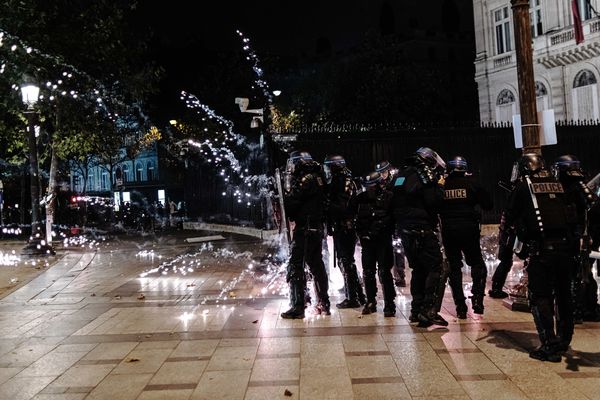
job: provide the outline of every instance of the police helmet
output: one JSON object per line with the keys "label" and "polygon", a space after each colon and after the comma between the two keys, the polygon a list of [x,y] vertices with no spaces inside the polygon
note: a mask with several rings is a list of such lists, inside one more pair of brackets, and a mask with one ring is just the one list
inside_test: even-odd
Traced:
{"label": "police helmet", "polygon": [[309,152],[303,151],[292,151],[289,156],[286,167],[286,172],[292,173],[297,170],[299,170],[299,167],[313,161],[312,157]]}
{"label": "police helmet", "polygon": [[324,165],[331,169],[333,171],[343,170],[345,167],[346,163],[344,157],[340,155],[335,154],[335,155],[327,155],[324,161]]}
{"label": "police helmet", "polygon": [[467,161],[464,157],[460,156],[455,156],[453,159],[448,162],[447,171],[448,173],[457,172],[466,172],[468,169],[468,165]]}
{"label": "police helmet", "polygon": [[393,168],[392,164],[388,161],[387,160],[383,160],[376,164],[375,171],[380,173],[386,171],[388,171]]}
{"label": "police helmet", "polygon": [[376,171],[374,171],[362,178],[363,183],[362,181],[364,187],[368,189],[373,188],[382,183],[383,179],[380,173]]}
{"label": "police helmet", "polygon": [[526,153],[518,160],[517,164],[518,172],[518,176],[523,177],[521,176],[531,175],[535,174],[542,170],[545,170],[545,162],[541,155],[534,153]]}
{"label": "police helmet", "polygon": [[581,164],[579,160],[573,155],[564,155],[557,158],[554,162],[552,167],[552,171],[554,175],[557,179],[564,179],[569,177],[576,178],[583,178],[584,176],[583,172],[581,168]]}
{"label": "police helmet", "polygon": [[446,164],[442,158],[433,149],[426,147],[421,147],[416,150],[415,154],[419,160],[420,160],[433,170],[446,170]]}

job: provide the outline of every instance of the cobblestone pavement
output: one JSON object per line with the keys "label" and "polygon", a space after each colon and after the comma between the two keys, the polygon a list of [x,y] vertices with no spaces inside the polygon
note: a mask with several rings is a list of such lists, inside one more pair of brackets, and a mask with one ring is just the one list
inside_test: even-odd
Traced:
{"label": "cobblestone pavement", "polygon": [[[281,320],[279,313],[288,307],[280,268],[268,262],[269,247],[253,239],[229,237],[212,243],[186,244],[181,240],[107,245],[94,252],[89,249],[64,250],[53,266],[42,270],[38,276],[0,300],[0,399],[140,399],[424,399],[600,399],[600,323],[578,324],[572,347],[560,365],[530,360],[527,351],[538,342],[529,313],[510,312],[500,301],[485,297],[486,314],[458,321],[448,291],[442,313],[450,322],[448,329],[418,328],[407,321],[410,298],[408,288],[398,288],[397,318],[383,318],[381,300],[378,313],[362,317],[359,309],[333,310],[331,316],[308,315],[304,320]],[[339,272],[334,269],[331,293],[337,295]],[[465,273],[465,288],[471,281]],[[513,280],[520,275],[517,267]]]}

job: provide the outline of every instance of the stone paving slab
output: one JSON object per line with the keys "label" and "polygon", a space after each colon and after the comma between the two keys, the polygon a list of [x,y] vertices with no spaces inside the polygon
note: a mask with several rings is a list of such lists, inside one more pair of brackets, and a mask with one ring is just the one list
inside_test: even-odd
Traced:
{"label": "stone paving slab", "polygon": [[[135,248],[68,253],[39,276],[0,301],[0,399],[263,399],[267,398],[334,399],[560,399],[596,399],[600,382],[600,322],[577,325],[572,347],[560,365],[531,360],[527,353],[538,341],[530,314],[510,312],[499,301],[485,297],[486,312],[483,317],[470,313],[467,321],[457,320],[449,291],[444,299],[442,314],[451,322],[447,328],[418,328],[407,320],[410,295],[406,288],[398,288],[397,318],[383,318],[382,312],[362,317],[359,309],[333,310],[331,316],[308,314],[304,320],[282,320],[279,315],[287,306],[287,300],[277,285],[278,272],[261,266],[255,251],[261,243],[248,240],[236,243],[227,240],[215,247],[152,246],[153,254]],[[340,281],[337,270],[332,272],[332,296]],[[465,275],[465,284],[468,289],[470,279]]]}

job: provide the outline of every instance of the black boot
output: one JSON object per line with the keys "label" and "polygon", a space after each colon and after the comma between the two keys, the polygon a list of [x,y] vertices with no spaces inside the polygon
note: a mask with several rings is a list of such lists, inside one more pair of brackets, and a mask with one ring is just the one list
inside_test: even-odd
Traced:
{"label": "black boot", "polygon": [[285,319],[301,319],[305,318],[304,307],[300,309],[293,307],[288,310],[282,313],[281,312],[281,317]]}
{"label": "black boot", "polygon": [[537,297],[529,290],[529,300],[534,321],[540,339],[541,345],[529,353],[529,357],[543,361],[557,362],[561,361],[558,339],[554,331],[554,306],[552,297]]}
{"label": "black boot", "polygon": [[374,313],[377,311],[376,302],[374,301],[368,301],[365,305],[362,311],[362,315],[367,315],[373,313]]}
{"label": "black boot", "polygon": [[303,319],[305,316],[304,312],[305,306],[306,286],[305,282],[301,279],[294,279],[289,281],[290,289],[290,298],[291,308],[281,314],[281,317],[285,319]]}
{"label": "black boot", "polygon": [[467,309],[468,311],[467,305],[466,305],[463,300],[463,303],[456,306],[456,311],[458,320],[459,319],[463,319],[463,320],[467,318]]}
{"label": "black boot", "polygon": [[542,345],[535,349],[529,353],[530,358],[531,358],[543,361],[547,361],[556,363],[561,362],[561,356],[559,352],[555,346],[546,345]]}
{"label": "black boot", "polygon": [[483,315],[484,313],[483,295],[474,295],[471,300],[472,302],[472,308],[474,313],[477,314]]}
{"label": "black boot", "polygon": [[396,313],[396,307],[394,302],[388,303],[386,302],[384,306],[384,317],[395,317]]}
{"label": "black boot", "polygon": [[329,304],[319,303],[315,308],[316,312],[321,315],[327,315],[327,316],[331,315],[330,309],[330,305]]}
{"label": "black boot", "polygon": [[336,307],[340,309],[355,308],[359,308],[361,305],[358,300],[351,300],[345,299],[340,303],[336,304]]}
{"label": "black boot", "polygon": [[509,295],[507,292],[503,291],[503,285],[496,282],[492,282],[492,287],[488,292],[488,293],[491,298],[499,299],[503,299],[508,297]]}
{"label": "black boot", "polygon": [[418,326],[421,327],[428,327],[432,325],[448,326],[448,322],[439,314],[437,312],[435,305],[424,310],[418,314],[419,323]]}

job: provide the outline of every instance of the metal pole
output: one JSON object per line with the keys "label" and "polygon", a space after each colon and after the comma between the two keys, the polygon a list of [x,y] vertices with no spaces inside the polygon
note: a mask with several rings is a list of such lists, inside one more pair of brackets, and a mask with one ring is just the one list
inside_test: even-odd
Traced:
{"label": "metal pole", "polygon": [[0,226],[4,226],[3,209],[4,200],[3,193],[3,183],[1,179],[0,182]]}
{"label": "metal pole", "polygon": [[515,48],[516,52],[520,107],[522,127],[523,147],[523,153],[534,153],[541,154],[541,150],[539,132],[540,128],[537,117],[535,88],[535,84],[533,66],[533,55],[530,16],[529,14],[530,8],[529,0],[511,0],[515,35]]}
{"label": "metal pole", "polygon": [[27,111],[29,138],[28,136],[30,171],[30,186],[31,208],[31,220],[32,236],[35,236],[39,222],[39,192],[38,167],[37,146],[35,134],[35,122],[36,112],[32,110]]}

